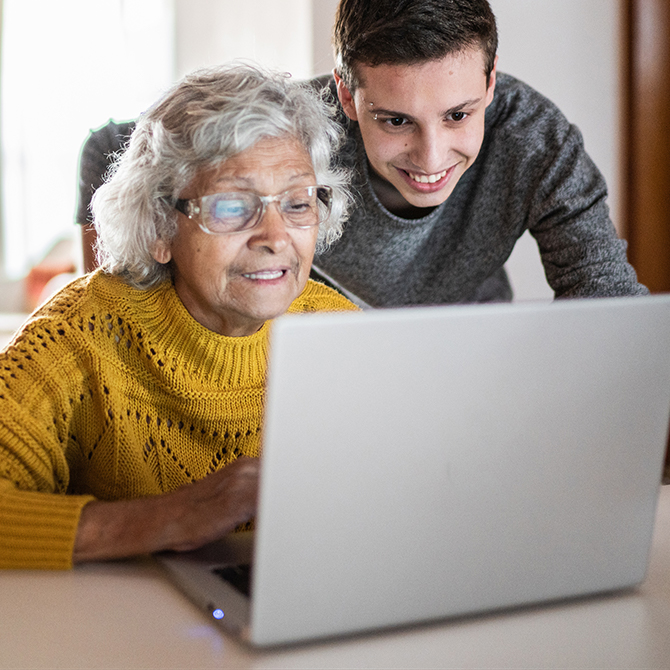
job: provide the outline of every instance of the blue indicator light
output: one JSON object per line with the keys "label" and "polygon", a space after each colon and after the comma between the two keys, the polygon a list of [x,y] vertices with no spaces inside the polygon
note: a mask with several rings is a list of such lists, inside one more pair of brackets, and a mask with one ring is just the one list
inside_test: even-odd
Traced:
{"label": "blue indicator light", "polygon": [[216,609],[214,610],[213,610],[212,614],[214,618],[219,620],[223,618],[224,616],[224,612],[220,609]]}

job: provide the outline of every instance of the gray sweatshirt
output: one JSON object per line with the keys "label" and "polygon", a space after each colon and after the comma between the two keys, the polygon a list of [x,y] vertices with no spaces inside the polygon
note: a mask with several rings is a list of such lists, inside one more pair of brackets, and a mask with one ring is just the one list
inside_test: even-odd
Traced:
{"label": "gray sweatshirt", "polygon": [[[643,294],[649,291],[636,280],[635,272],[626,259],[626,243],[618,239],[606,205],[607,191],[604,179],[584,149],[581,132],[567,121],[555,105],[530,87],[508,75],[499,73],[494,100],[486,111],[485,136],[479,155],[446,201],[422,218],[409,220],[390,213],[377,198],[370,184],[369,168],[358,126],[342,113],[339,118],[346,130],[347,140],[340,153],[341,162],[354,170],[353,186],[357,201],[341,239],[315,259],[315,266],[348,291],[372,307],[509,300],[513,294],[503,267],[517,240],[528,228],[539,246],[545,273],[556,297],[599,297]],[[336,101],[334,80],[320,77],[317,82],[329,88]]]}

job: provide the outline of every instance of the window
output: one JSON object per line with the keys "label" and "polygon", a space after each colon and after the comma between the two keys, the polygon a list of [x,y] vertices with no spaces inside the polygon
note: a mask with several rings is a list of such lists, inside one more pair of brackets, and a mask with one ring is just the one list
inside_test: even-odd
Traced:
{"label": "window", "polygon": [[2,237],[0,267],[6,277],[19,278],[60,239],[79,236],[74,224],[78,160],[81,146],[90,130],[104,124],[111,118],[122,120],[134,118],[153,101],[174,79],[174,0],[24,0],[2,0],[1,138],[2,142]]}

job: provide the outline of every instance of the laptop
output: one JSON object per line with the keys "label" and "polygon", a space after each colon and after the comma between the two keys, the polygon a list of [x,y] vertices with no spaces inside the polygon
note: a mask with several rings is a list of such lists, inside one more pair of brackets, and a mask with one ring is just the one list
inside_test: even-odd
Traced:
{"label": "laptop", "polygon": [[280,645],[627,589],[639,584],[645,577],[667,436],[670,410],[670,295],[532,304],[457,306],[282,317],[273,325],[259,505],[254,532],[236,533],[199,551],[158,557],[181,588],[217,623],[255,646]]}

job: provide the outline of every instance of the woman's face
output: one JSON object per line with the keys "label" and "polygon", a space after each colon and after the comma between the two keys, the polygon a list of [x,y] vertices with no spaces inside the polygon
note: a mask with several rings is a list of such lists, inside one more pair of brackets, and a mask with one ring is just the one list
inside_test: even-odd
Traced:
{"label": "woman's face", "polygon": [[[226,336],[246,336],[258,331],[265,321],[283,314],[304,288],[309,275],[318,233],[318,226],[307,228],[286,227],[276,202],[267,206],[260,222],[251,229],[240,232],[216,235],[206,233],[199,227],[197,219],[190,219],[180,212],[178,216],[178,231],[174,239],[154,255],[159,262],[173,261],[175,289],[189,312],[199,323],[213,331]],[[184,200],[227,191],[250,192],[261,196],[276,195],[295,187],[316,185],[316,179],[310,157],[299,142],[291,138],[266,138],[211,170],[200,173],[181,195]]]}

